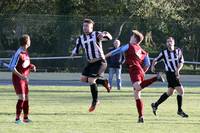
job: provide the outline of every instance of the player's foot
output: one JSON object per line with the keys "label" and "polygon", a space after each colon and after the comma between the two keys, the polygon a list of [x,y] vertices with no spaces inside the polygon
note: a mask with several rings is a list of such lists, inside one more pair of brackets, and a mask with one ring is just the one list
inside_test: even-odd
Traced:
{"label": "player's foot", "polygon": [[15,122],[15,124],[19,124],[17,125],[23,124],[20,119],[16,119]]}
{"label": "player's foot", "polygon": [[138,119],[138,123],[144,123],[144,118],[143,117],[139,117]]}
{"label": "player's foot", "polygon": [[157,74],[157,81],[164,82],[165,82],[165,80],[161,72],[160,72],[158,73]]}
{"label": "player's foot", "polygon": [[156,116],[157,106],[156,107],[155,103],[153,103],[151,104],[152,110],[154,115]]}
{"label": "player's foot", "polygon": [[111,92],[111,87],[107,79],[104,81],[103,87],[104,86],[109,94],[110,90]]}
{"label": "player's foot", "polygon": [[182,111],[178,111],[177,114],[184,118],[188,118],[189,117],[186,113]]}
{"label": "player's foot", "polygon": [[92,102],[92,104],[90,106],[88,111],[91,112],[93,112],[95,110],[96,106],[100,104],[100,102],[98,101],[96,102]]}
{"label": "player's foot", "polygon": [[22,122],[27,123],[33,123],[31,122],[33,121],[28,118],[22,120],[24,121]]}

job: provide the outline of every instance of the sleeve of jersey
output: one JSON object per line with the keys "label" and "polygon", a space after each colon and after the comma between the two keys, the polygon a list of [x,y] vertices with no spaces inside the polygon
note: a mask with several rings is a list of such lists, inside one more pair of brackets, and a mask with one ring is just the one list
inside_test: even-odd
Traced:
{"label": "sleeve of jersey", "polygon": [[158,55],[159,56],[154,59],[158,62],[162,60],[163,58],[163,53],[162,52]]}
{"label": "sleeve of jersey", "polygon": [[147,54],[144,59],[143,63],[143,67],[150,67],[151,63],[150,64],[150,59],[148,55],[149,54]]}
{"label": "sleeve of jersey", "polygon": [[20,52],[17,51],[11,59],[9,65],[8,64],[8,69],[11,71],[13,71],[17,65],[18,61],[20,57]]}
{"label": "sleeve of jersey", "polygon": [[181,50],[178,51],[180,51],[179,54],[179,63],[184,63],[184,58]]}
{"label": "sleeve of jersey", "polygon": [[79,54],[79,50],[81,46],[81,41],[79,37],[76,41],[76,45],[74,49],[72,50],[72,54],[75,55]]}
{"label": "sleeve of jersey", "polygon": [[125,45],[120,47],[112,51],[111,52],[111,56],[113,56],[120,53],[123,53],[127,51],[129,47],[129,44],[127,44]]}

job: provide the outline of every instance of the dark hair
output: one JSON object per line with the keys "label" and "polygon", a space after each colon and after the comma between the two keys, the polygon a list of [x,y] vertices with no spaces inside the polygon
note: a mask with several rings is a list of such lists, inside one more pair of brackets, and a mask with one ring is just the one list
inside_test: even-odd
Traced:
{"label": "dark hair", "polygon": [[87,23],[95,25],[93,24],[95,24],[93,20],[91,19],[84,19],[83,23]]}
{"label": "dark hair", "polygon": [[28,34],[23,34],[21,38],[20,39],[20,46],[25,46],[26,45],[28,40],[30,37]]}

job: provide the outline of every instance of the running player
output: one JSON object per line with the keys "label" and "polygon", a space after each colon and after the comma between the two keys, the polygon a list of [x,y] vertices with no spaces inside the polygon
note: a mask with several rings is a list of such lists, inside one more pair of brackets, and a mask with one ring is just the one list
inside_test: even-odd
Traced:
{"label": "running player", "polygon": [[22,111],[22,109],[24,114],[23,121],[24,123],[28,123],[32,121],[28,118],[29,108],[29,97],[28,79],[30,71],[31,70],[36,71],[36,69],[35,65],[32,64],[31,65],[29,56],[28,51],[27,49],[30,47],[31,43],[30,36],[26,34],[24,34],[20,39],[20,47],[14,55],[11,60],[9,66],[9,68],[12,72],[12,79],[13,85],[15,89],[16,95],[18,96],[18,100],[16,106],[16,119],[15,123],[18,124],[22,123],[21,122],[20,117]]}
{"label": "running player", "polygon": [[116,54],[125,52],[125,55],[126,63],[128,67],[129,74],[132,82],[134,94],[135,96],[136,105],[138,112],[139,116],[138,119],[138,123],[143,123],[144,121],[144,113],[143,115],[144,106],[143,102],[141,98],[141,90],[150,85],[156,81],[162,81],[163,83],[163,79],[161,75],[159,74],[156,76],[146,80],[144,80],[145,73],[148,69],[150,65],[150,61],[148,55],[148,53],[141,48],[140,45],[143,40],[144,37],[143,36],[139,31],[135,30],[133,30],[131,34],[130,40],[129,44],[127,44],[117,49],[106,54],[106,57],[113,56]]}
{"label": "running player", "polygon": [[106,88],[109,93],[110,91],[110,86],[107,79],[99,79],[104,75],[102,75],[106,69],[107,65],[105,58],[105,57],[102,46],[102,41],[111,40],[112,38],[113,37],[109,33],[105,31],[103,32],[97,31],[93,31],[94,22],[90,19],[84,19],[83,24],[83,35],[80,35],[77,40],[76,45],[72,52],[72,56],[73,56],[79,53],[79,51],[80,47],[84,49],[85,51],[86,56],[87,60],[87,65],[84,69],[82,73],[81,79],[79,79],[83,82],[86,82],[90,84],[90,88],[92,96],[92,103],[89,109],[89,113],[90,112],[94,111],[98,102],[98,91],[97,84],[101,84],[102,85]]}
{"label": "running player", "polygon": [[159,105],[166,100],[169,96],[173,95],[174,91],[176,90],[178,94],[177,97],[177,101],[178,109],[177,114],[183,117],[188,117],[188,116],[182,109],[182,98],[184,94],[184,89],[181,83],[180,82],[180,73],[179,73],[183,66],[184,62],[184,60],[182,52],[180,48],[175,48],[175,41],[173,37],[169,37],[167,40],[166,45],[167,45],[167,49],[162,51],[159,55],[159,56],[154,59],[152,63],[151,70],[153,73],[155,68],[154,67],[159,61],[163,60],[165,65],[166,76],[168,84],[168,91],[162,94],[160,98],[154,103],[151,104],[153,111],[153,112],[155,116]]}

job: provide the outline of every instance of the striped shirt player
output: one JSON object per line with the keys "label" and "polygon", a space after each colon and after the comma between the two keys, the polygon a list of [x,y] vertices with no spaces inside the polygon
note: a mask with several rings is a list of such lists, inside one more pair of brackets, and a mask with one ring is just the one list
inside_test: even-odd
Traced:
{"label": "striped shirt player", "polygon": [[21,46],[16,52],[12,58],[10,62],[8,67],[12,72],[12,79],[13,85],[15,89],[16,94],[18,97],[18,101],[16,107],[16,124],[20,124],[21,123],[20,116],[23,109],[24,115],[23,122],[28,123],[32,121],[28,118],[29,108],[28,96],[29,92],[28,83],[28,79],[30,72],[30,70],[32,70],[36,71],[36,67],[32,64],[30,62],[30,58],[27,50],[30,46],[30,39],[29,35],[24,34],[20,39],[20,46]]}
{"label": "striped shirt player", "polygon": [[97,84],[101,84],[102,85],[106,88],[109,93],[110,91],[110,86],[107,79],[100,79],[106,69],[107,65],[105,58],[104,51],[103,53],[102,41],[112,40],[112,36],[109,33],[105,31],[103,32],[97,31],[93,31],[93,27],[94,23],[91,19],[85,19],[83,23],[83,30],[84,34],[80,35],[77,40],[76,43],[76,45],[72,52],[72,56],[75,55],[79,54],[79,52],[80,48],[84,49],[86,55],[87,63],[87,64],[82,73],[81,80],[82,82],[86,82],[90,84],[90,86],[92,97],[93,98],[92,103],[89,109],[89,113],[90,112],[94,111],[96,106],[98,102],[98,95]]}
{"label": "striped shirt player", "polygon": [[166,44],[168,48],[160,52],[160,54],[153,60],[151,70],[154,71],[154,67],[159,61],[163,61],[165,66],[165,71],[168,84],[168,91],[162,94],[160,98],[154,103],[151,104],[153,111],[154,115],[156,115],[156,112],[159,105],[166,100],[169,96],[173,95],[173,94],[175,90],[178,92],[177,99],[178,109],[177,114],[183,117],[188,117],[188,115],[182,111],[182,97],[184,93],[184,89],[179,79],[180,79],[180,75],[179,73],[184,63],[184,59],[182,51],[180,48],[174,48],[175,42],[173,37],[169,37]]}

